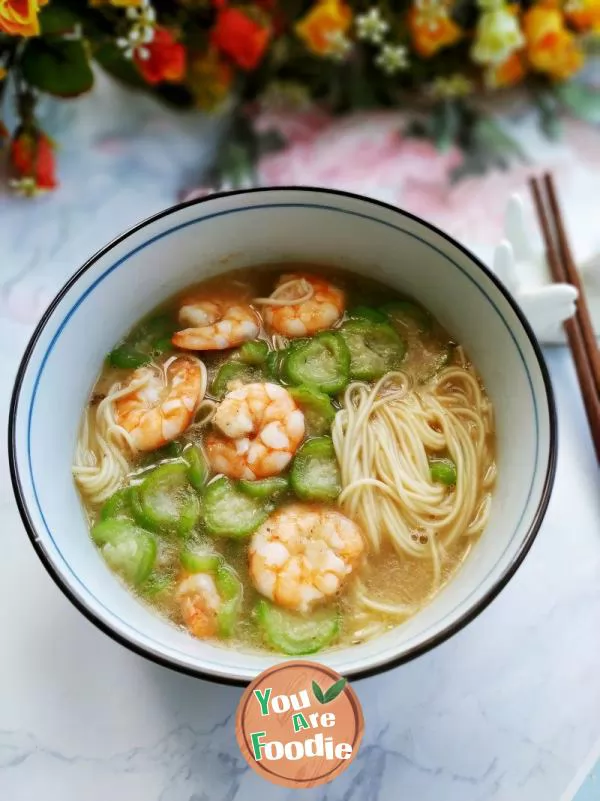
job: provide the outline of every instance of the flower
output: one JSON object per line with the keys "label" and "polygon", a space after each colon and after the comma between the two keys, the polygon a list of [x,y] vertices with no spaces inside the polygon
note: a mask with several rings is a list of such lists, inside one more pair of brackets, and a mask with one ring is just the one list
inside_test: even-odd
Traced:
{"label": "flower", "polygon": [[600,33],[600,0],[567,0],[563,8],[565,17],[576,29],[583,31],[591,31]]}
{"label": "flower", "polygon": [[149,49],[143,46],[153,41],[155,35],[156,15],[154,8],[150,5],[149,0],[142,0],[137,7],[129,6],[126,13],[132,24],[126,37],[119,37],[116,42],[119,47],[123,49],[125,58],[132,59],[136,54],[143,60],[147,60],[150,56]]}
{"label": "flower", "polygon": [[350,7],[341,0],[319,0],[312,8],[295,26],[296,33],[303,41],[309,50],[318,55],[330,55],[335,49],[336,34],[346,35],[352,23],[352,12]]}
{"label": "flower", "polygon": [[0,31],[8,34],[29,37],[38,35],[40,30],[39,25],[38,14],[41,7],[46,4],[47,0],[0,0]]}
{"label": "flower", "polygon": [[394,45],[384,44],[375,61],[376,65],[380,67],[386,74],[391,75],[408,67],[408,63],[407,48],[402,45]]}
{"label": "flower", "polygon": [[4,80],[6,77],[8,73],[6,69],[5,68],[0,66],[0,81]]}
{"label": "flower", "polygon": [[497,65],[505,62],[512,53],[522,47],[525,42],[519,23],[515,8],[511,8],[501,0],[480,0],[483,10],[476,27],[474,46],[471,49],[471,56],[475,62],[484,65]]}
{"label": "flower", "polygon": [[431,4],[417,3],[411,7],[408,17],[408,22],[411,34],[413,48],[420,55],[426,58],[432,56],[441,49],[452,45],[461,39],[463,34],[461,28],[449,17],[445,3],[429,3]]}
{"label": "flower", "polygon": [[540,5],[535,5],[526,12],[523,19],[524,32],[527,43],[526,54],[530,65],[536,70],[547,74],[556,79],[566,79],[575,73],[581,68],[584,58],[583,53],[574,35],[566,29],[561,11],[556,8]]}
{"label": "flower", "polygon": [[187,81],[194,96],[196,106],[204,110],[213,110],[224,100],[228,93],[233,79],[233,71],[230,64],[222,60],[216,49],[210,48],[207,52],[193,56],[190,60],[188,71]]}
{"label": "flower", "polygon": [[57,185],[55,175],[54,144],[48,136],[34,126],[21,126],[16,132],[11,142],[9,159],[12,176],[11,185],[16,190],[28,195],[36,194],[42,191],[54,189]]}
{"label": "flower", "polygon": [[216,22],[212,32],[212,43],[242,69],[248,71],[255,69],[263,58],[270,36],[270,29],[258,24],[240,9],[224,7],[219,10]]}
{"label": "flower", "polygon": [[367,12],[356,17],[355,24],[358,38],[373,44],[380,44],[383,40],[383,38],[389,29],[389,23],[381,17],[381,13],[378,7],[374,6]]}
{"label": "flower", "polygon": [[496,65],[490,65],[485,72],[485,82],[487,87],[492,89],[512,86],[520,82],[526,74],[526,70],[523,58],[519,52],[513,52],[502,64]]}
{"label": "flower", "polygon": [[447,77],[441,76],[437,77],[431,84],[430,90],[432,97],[440,99],[462,97],[469,95],[473,90],[473,82],[465,76],[459,73],[455,73]]}
{"label": "flower", "polygon": [[163,82],[179,82],[184,78],[186,70],[186,54],[184,46],[177,42],[171,32],[164,28],[158,26],[154,31],[153,40],[144,45],[135,48],[133,52],[133,59],[140,73],[149,84],[153,85]]}
{"label": "flower", "polygon": [[335,60],[340,61],[344,60],[352,48],[352,42],[342,31],[333,31],[328,37],[330,44],[330,49],[328,55]]}

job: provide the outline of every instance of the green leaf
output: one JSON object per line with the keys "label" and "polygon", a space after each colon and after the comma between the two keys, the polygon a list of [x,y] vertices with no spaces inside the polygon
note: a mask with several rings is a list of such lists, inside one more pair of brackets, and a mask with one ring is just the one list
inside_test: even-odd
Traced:
{"label": "green leaf", "polygon": [[57,35],[72,31],[80,20],[73,11],[59,5],[51,4],[42,9],[39,15],[39,19],[42,35]]}
{"label": "green leaf", "polygon": [[87,91],[93,86],[93,74],[89,65],[87,53],[82,40],[51,39],[34,38],[27,43],[21,62],[22,73],[25,80],[32,86],[44,92],[63,97],[74,97]]}
{"label": "green leaf", "polygon": [[432,135],[438,150],[442,152],[447,151],[452,144],[456,141],[459,131],[461,122],[457,105],[451,100],[446,100],[441,103],[433,110],[431,119]]}
{"label": "green leaf", "polygon": [[346,677],[341,679],[335,682],[326,692],[324,696],[324,701],[321,703],[328,703],[332,701],[340,695],[347,683]]}
{"label": "green leaf", "polygon": [[556,86],[554,91],[559,100],[566,106],[576,115],[584,120],[594,122],[600,120],[600,94],[597,90],[593,90],[581,83],[573,81]]}
{"label": "green leaf", "polygon": [[98,48],[94,53],[95,61],[99,63],[105,71],[112,75],[116,79],[130,86],[138,88],[149,88],[135,67],[131,60],[125,58],[121,49],[111,42],[108,42]]}
{"label": "green leaf", "polygon": [[312,683],[312,689],[316,699],[322,704],[326,703],[325,702],[325,697],[320,687],[317,682],[313,680]]}

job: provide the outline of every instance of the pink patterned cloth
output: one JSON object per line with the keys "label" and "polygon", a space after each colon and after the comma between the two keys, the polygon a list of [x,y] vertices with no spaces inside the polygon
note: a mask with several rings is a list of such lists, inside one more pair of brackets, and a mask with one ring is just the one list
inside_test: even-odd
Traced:
{"label": "pink patterned cloth", "polygon": [[[277,131],[287,143],[285,150],[264,156],[258,166],[259,183],[264,186],[293,185],[319,186],[356,192],[385,201],[421,216],[477,250],[488,251],[502,236],[504,213],[508,199],[515,192],[527,192],[527,178],[543,169],[551,169],[559,181],[582,199],[589,198],[593,183],[600,184],[600,128],[579,121],[565,121],[562,141],[554,143],[545,140],[530,117],[524,117],[515,122],[505,123],[508,133],[518,141],[526,156],[527,163],[516,164],[509,170],[492,169],[484,175],[467,177],[455,182],[451,182],[451,172],[462,164],[463,156],[455,147],[441,153],[429,141],[406,137],[403,133],[408,120],[400,113],[380,111],[333,118],[320,111],[307,111],[279,114],[272,111],[264,112],[255,119],[255,128],[262,132]],[[212,191],[204,186],[187,197],[199,197]]]}

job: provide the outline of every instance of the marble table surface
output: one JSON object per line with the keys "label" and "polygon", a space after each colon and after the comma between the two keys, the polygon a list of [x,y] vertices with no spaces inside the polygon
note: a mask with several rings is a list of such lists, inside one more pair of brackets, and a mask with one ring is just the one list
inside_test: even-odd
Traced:
{"label": "marble table surface", "polygon": [[[560,432],[560,451],[556,483],[547,517],[527,560],[497,600],[468,627],[442,646],[405,666],[354,684],[363,706],[367,729],[359,755],[349,769],[330,785],[308,791],[287,790],[268,785],[246,766],[235,743],[233,718],[241,691],[182,676],[153,664],[119,646],[86,621],[52,583],[28,542],[10,488],[3,426],[0,462],[0,800],[5,801],[233,801],[286,799],[303,791],[303,798],[343,801],[558,801],[600,736],[600,480],[571,361],[565,348],[545,349],[557,397]],[[216,129],[190,117],[181,124],[141,102],[133,111],[123,99],[111,126],[101,100],[90,98],[86,114],[66,104],[47,111],[50,130],[67,130],[61,154],[62,189],[54,196],[31,202],[0,196],[0,411],[6,419],[12,384],[22,350],[46,302],[82,260],[100,244],[132,222],[172,202],[185,177],[188,186],[209,155]]]}

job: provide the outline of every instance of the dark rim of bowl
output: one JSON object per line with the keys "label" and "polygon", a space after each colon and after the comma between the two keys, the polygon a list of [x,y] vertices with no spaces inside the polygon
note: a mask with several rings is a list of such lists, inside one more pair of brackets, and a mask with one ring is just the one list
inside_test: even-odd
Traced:
{"label": "dark rim of bowl", "polygon": [[531,524],[518,550],[507,567],[483,596],[468,610],[444,629],[403,654],[371,667],[350,671],[347,675],[354,680],[369,677],[409,662],[447,640],[473,620],[493,601],[515,573],[529,551],[542,523],[550,498],[556,470],[557,450],[557,421],[554,395],[548,371],[538,342],[528,321],[516,302],[495,275],[468,249],[437,227],[413,214],[390,204],[350,192],[309,186],[281,186],[220,192],[174,205],[146,219],[125,231],[89,258],[65,284],[52,301],[36,327],[20,362],[11,398],[8,428],[8,452],[11,480],[18,508],[31,543],[45,568],[58,587],[86,618],[115,641],[134,652],[158,664],[188,675],[228,685],[246,686],[249,681],[215,674],[175,663],[150,651],[117,632],[83,604],[78,597],[68,586],[42,546],[28,512],[18,472],[16,454],[16,418],[22,384],[29,361],[39,338],[55,309],[65,295],[84,273],[113,248],[131,235],[158,220],[182,209],[208,202],[216,198],[270,192],[314,192],[349,198],[377,206],[415,221],[450,243],[468,257],[497,288],[509,304],[527,335],[538,363],[545,389],[549,416],[550,437],[548,463],[541,496]]}

